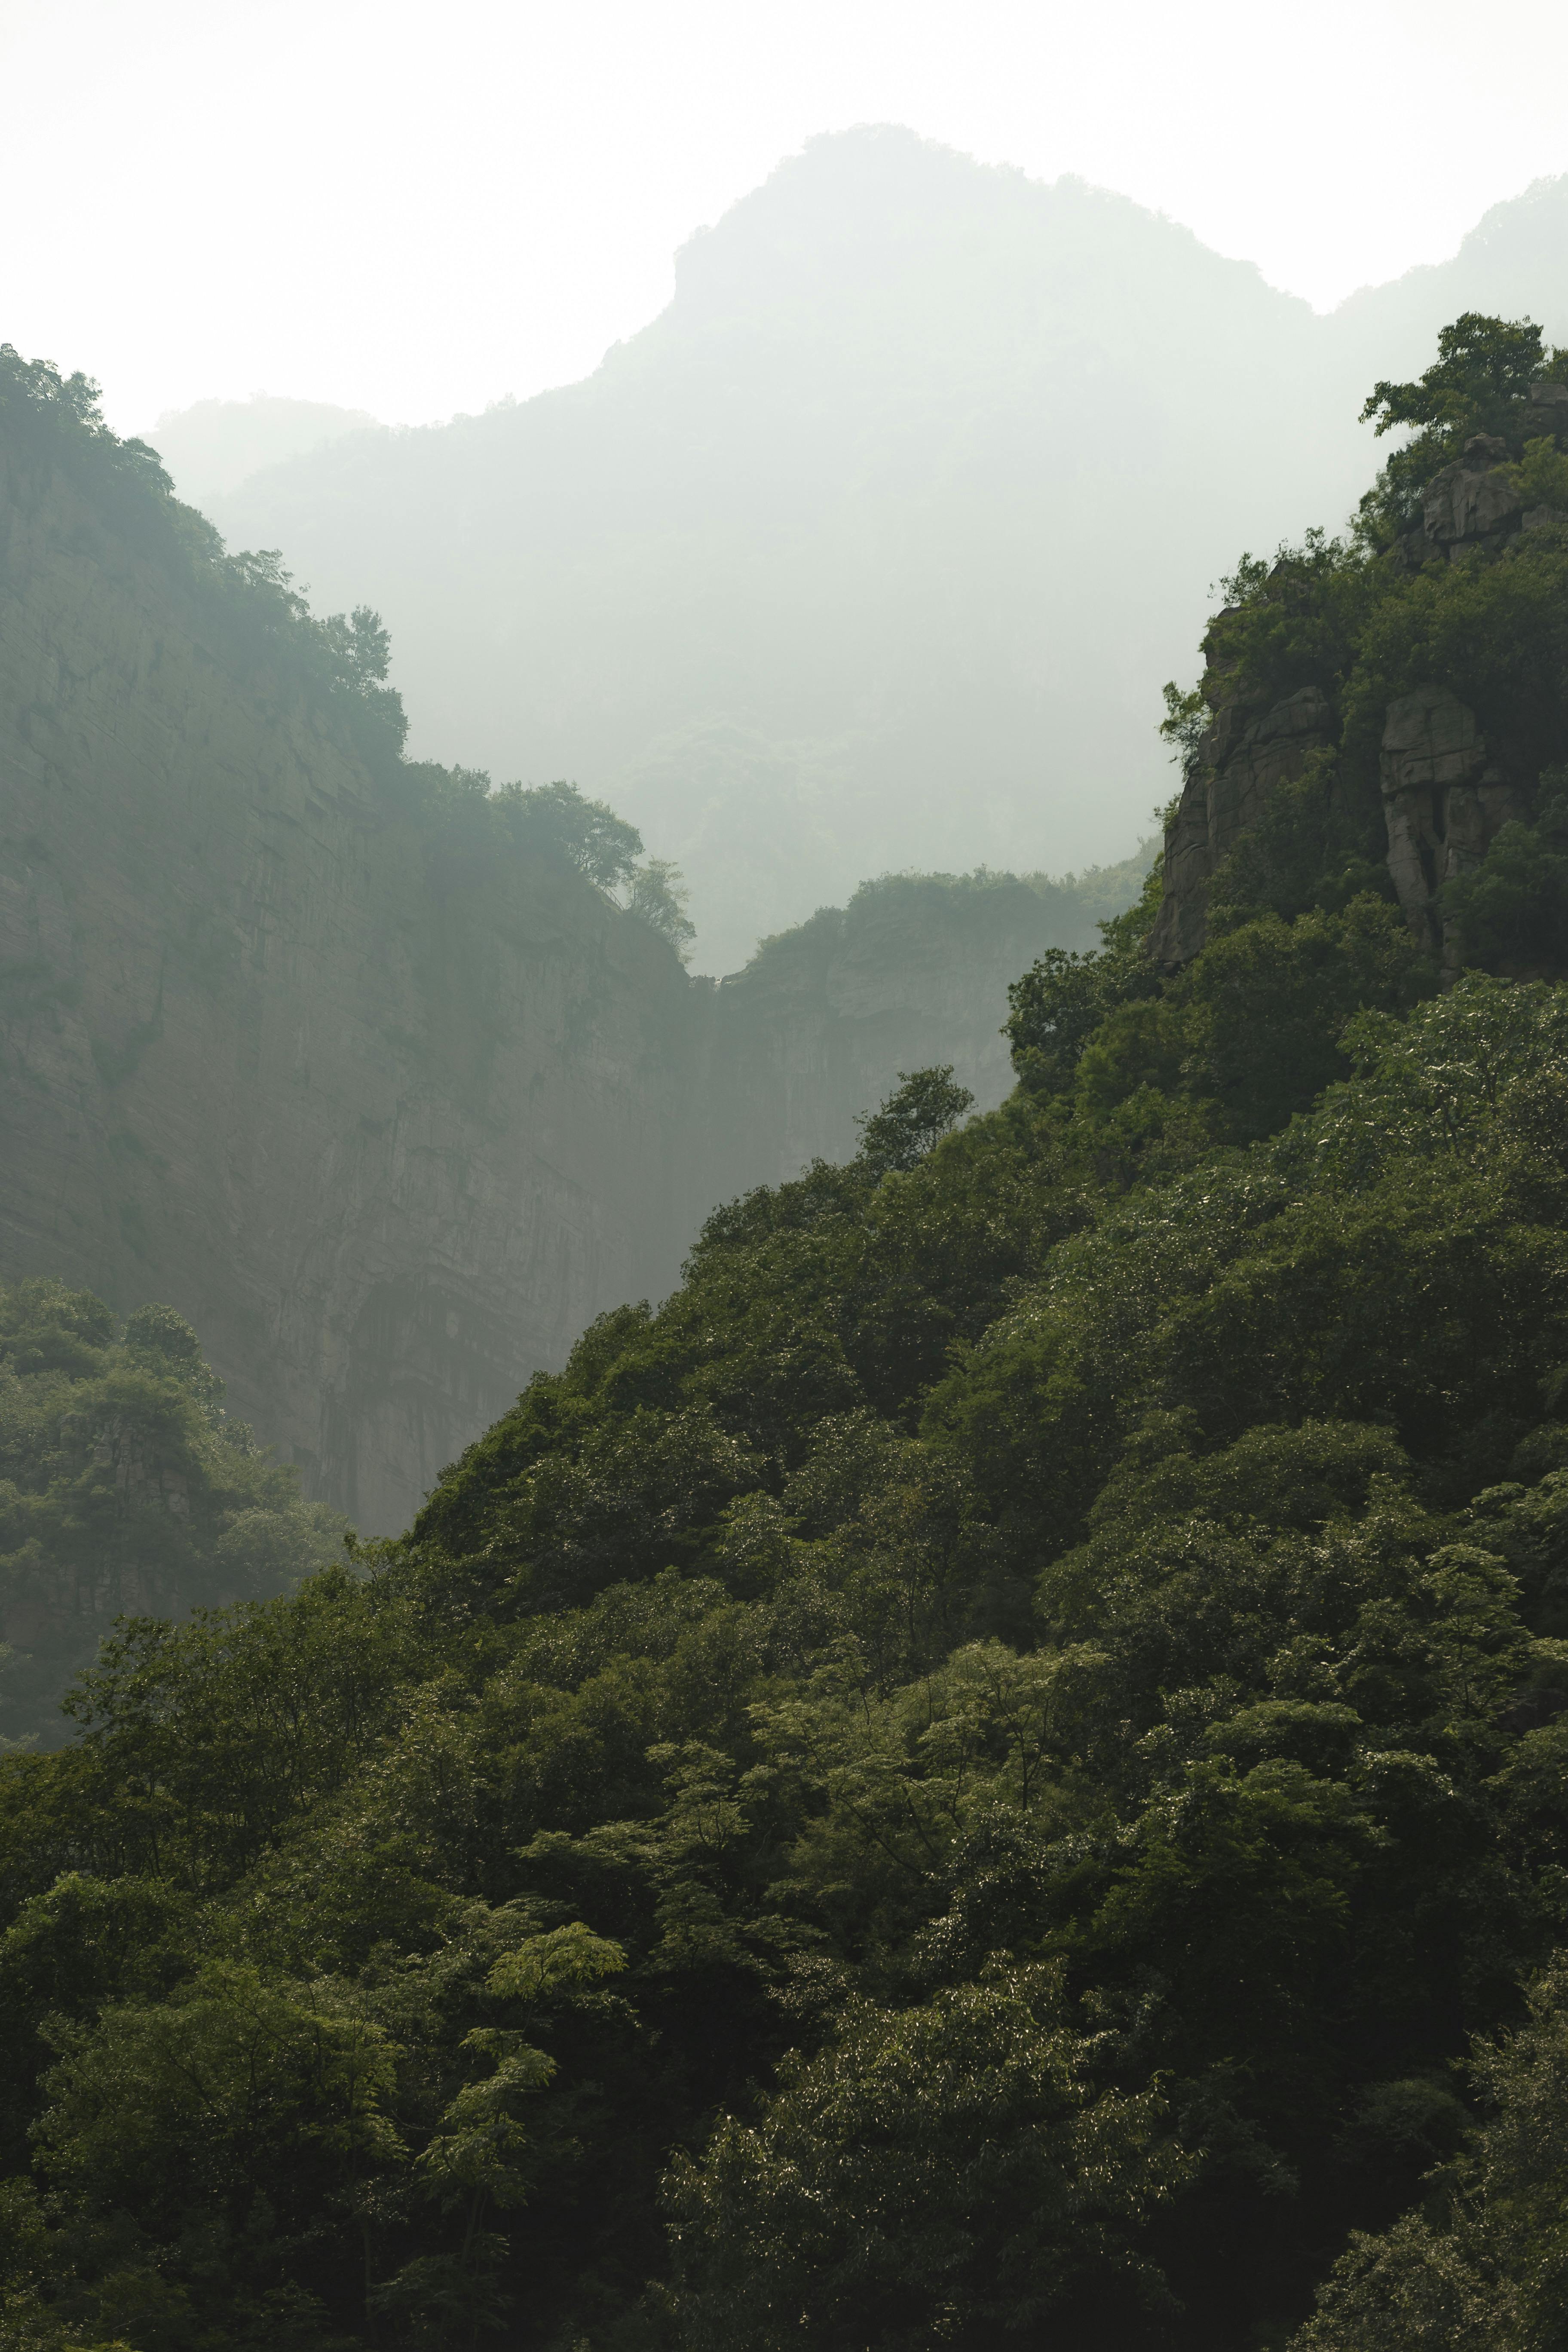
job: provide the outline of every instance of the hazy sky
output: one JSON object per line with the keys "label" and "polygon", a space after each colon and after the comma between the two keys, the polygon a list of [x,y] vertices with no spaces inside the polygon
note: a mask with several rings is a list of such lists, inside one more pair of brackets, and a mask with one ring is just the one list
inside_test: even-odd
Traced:
{"label": "hazy sky", "polygon": [[8,120],[0,161],[0,339],[100,375],[121,430],[203,396],[267,390],[363,406],[393,422],[427,419],[578,377],[668,299],[673,250],[815,132],[889,120],[1047,179],[1071,171],[1156,207],[1324,308],[1355,287],[1447,256],[1488,205],[1568,165],[1568,9],[1514,0],[1495,36],[1469,0],[1321,0],[1310,10],[1256,0],[1122,0],[1116,7],[1004,0],[0,0],[0,79]]}

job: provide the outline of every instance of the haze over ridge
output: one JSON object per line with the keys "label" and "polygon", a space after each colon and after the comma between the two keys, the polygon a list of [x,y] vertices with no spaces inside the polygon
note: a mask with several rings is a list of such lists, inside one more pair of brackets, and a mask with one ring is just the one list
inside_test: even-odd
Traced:
{"label": "haze over ridge", "polygon": [[1126,855],[1170,780],[1154,732],[1161,679],[1190,673],[1211,583],[1242,551],[1343,517],[1375,456],[1356,413],[1372,378],[1418,365],[1438,324],[1465,307],[1532,312],[1552,332],[1568,328],[1567,181],[1547,182],[1489,212],[1451,260],[1360,293],[1326,318],[1133,201],[1070,179],[1046,185],[886,125],[816,139],[680,252],[674,300],[582,383],[436,427],[356,434],[255,477],[211,508],[232,543],[281,546],[321,608],[369,600],[384,613],[420,749],[533,780],[563,773],[609,797],[689,873],[703,969],[731,968],[761,937],[888,866],[1068,866]]}

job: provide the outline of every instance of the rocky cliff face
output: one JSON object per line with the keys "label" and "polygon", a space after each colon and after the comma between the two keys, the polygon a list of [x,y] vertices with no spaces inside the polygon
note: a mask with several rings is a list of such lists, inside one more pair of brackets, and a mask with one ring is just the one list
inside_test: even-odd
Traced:
{"label": "rocky cliff face", "polygon": [[479,856],[418,824],[316,700],[230,640],[193,587],[120,527],[79,479],[0,443],[0,1276],[47,1275],[95,1291],[122,1313],[155,1298],[193,1322],[237,1409],[303,1472],[306,1487],[373,1533],[400,1528],[436,1474],[606,1306],[668,1288],[704,1213],[723,1197],[855,1149],[854,1118],[887,1094],[900,1068],[949,1060],[986,1103],[1005,1091],[1005,984],[1060,933],[1059,913],[1025,884],[881,886],[774,943],[723,985],[689,978],[666,943],[575,874],[539,856]]}
{"label": "rocky cliff face", "polygon": [[200,1332],[237,1407],[302,1468],[309,1486],[373,1530],[397,1527],[436,1469],[608,1302],[673,1275],[692,1192],[684,1108],[692,1049],[687,979],[672,951],[577,877],[538,859],[465,866],[390,805],[350,746],[283,679],[237,665],[197,600],[106,522],[76,482],[11,457],[0,477],[0,1059],[5,1147],[0,1253],[7,1274],[59,1276],[128,1309],[153,1297],[177,1305]]}
{"label": "rocky cliff face", "polygon": [[1257,824],[1278,783],[1300,778],[1308,754],[1331,740],[1331,715],[1324,694],[1310,686],[1271,705],[1247,698],[1225,703],[1215,713],[1166,831],[1163,898],[1150,949],[1156,961],[1172,968],[1188,961],[1201,950],[1206,935],[1208,887],[1216,869],[1244,833]]}
{"label": "rocky cliff face", "polygon": [[[1149,949],[1157,961],[1173,970],[1199,952],[1206,936],[1209,887],[1216,870],[1245,833],[1257,824],[1279,785],[1299,781],[1311,754],[1331,752],[1338,733],[1335,715],[1322,688],[1310,684],[1279,700],[1237,691],[1218,648],[1228,613],[1220,614],[1205,639],[1203,691],[1214,715],[1195,751],[1165,834],[1164,898]],[[1381,780],[1389,874],[1413,931],[1451,971],[1458,968],[1458,943],[1439,906],[1443,885],[1475,868],[1504,823],[1528,810],[1527,784],[1489,751],[1475,714],[1448,688],[1430,683],[1387,705],[1381,746]],[[1414,573],[1435,559],[1451,563],[1498,551],[1536,528],[1563,520],[1551,509],[1526,509],[1508,442],[1479,433],[1425,488],[1420,519],[1387,559]],[[1532,384],[1522,433],[1568,440],[1568,383]]]}
{"label": "rocky cliff face", "polygon": [[1458,970],[1459,943],[1451,919],[1445,917],[1439,897],[1445,884],[1474,870],[1503,824],[1526,813],[1528,795],[1490,756],[1474,714],[1450,689],[1431,686],[1395,699],[1388,708],[1381,745],[1381,775],[1390,874],[1411,929],[1451,970]]}

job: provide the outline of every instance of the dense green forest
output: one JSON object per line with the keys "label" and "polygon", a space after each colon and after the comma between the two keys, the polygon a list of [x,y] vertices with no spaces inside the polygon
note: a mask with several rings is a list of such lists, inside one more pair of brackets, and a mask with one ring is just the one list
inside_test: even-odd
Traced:
{"label": "dense green forest", "polygon": [[[1529,392],[1562,365],[1531,328],[1462,319],[1420,383],[1377,387],[1375,414],[1411,428],[1349,534],[1237,568],[1199,698],[1173,695],[1173,730],[1199,776],[1226,709],[1316,686],[1335,730],[1214,878],[1204,952],[1163,973],[1145,952],[1160,878],[1088,958],[1053,951],[1013,992],[1016,1093],[979,1118],[944,1071],[916,1072],[863,1128],[859,1154],[716,1213],[670,1299],[606,1315],[441,1481],[404,1539],[348,1553],[282,1598],[121,1628],[73,1687],[68,1743],[0,1761],[5,2321],[13,2352],[326,2352],[510,2343],[548,2352],[1032,2346],[1548,2352],[1568,2331],[1568,467]],[[1424,682],[1463,695],[1523,796],[1475,868],[1443,887],[1449,969],[1394,901],[1379,840],[1378,728],[1389,698]],[[1412,542],[1423,492],[1479,432],[1520,472],[1531,520],[1449,561]],[[28,1302],[37,1377],[110,1378],[68,1352],[89,1305],[44,1290]]]}

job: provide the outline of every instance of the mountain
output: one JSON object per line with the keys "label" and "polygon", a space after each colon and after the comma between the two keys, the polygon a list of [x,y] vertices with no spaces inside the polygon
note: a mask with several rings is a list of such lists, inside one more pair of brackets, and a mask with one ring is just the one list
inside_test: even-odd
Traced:
{"label": "mountain", "polygon": [[1371,382],[1423,362],[1437,325],[1468,306],[1531,310],[1568,332],[1568,183],[1553,182],[1489,215],[1452,262],[1359,297],[1329,320],[1141,205],[1068,179],[1047,187],[884,126],[816,140],[681,251],[670,307],[581,383],[435,428],[355,435],[254,477],[212,509],[233,544],[278,547],[327,604],[370,600],[389,623],[419,742],[509,778],[571,777],[614,800],[689,875],[701,969],[731,970],[764,937],[887,868],[1069,866],[1124,856],[1172,782],[1155,736],[1162,680],[1188,676],[1210,586],[1241,554],[1345,516],[1373,462],[1373,438],[1356,416]]}
{"label": "mountain", "polygon": [[1418,266],[1386,286],[1358,290],[1324,322],[1329,336],[1348,357],[1339,363],[1360,370],[1356,381],[1414,372],[1427,357],[1440,326],[1469,310],[1531,320],[1547,330],[1549,339],[1568,333],[1568,175],[1540,180],[1521,195],[1491,207],[1447,262]]}

